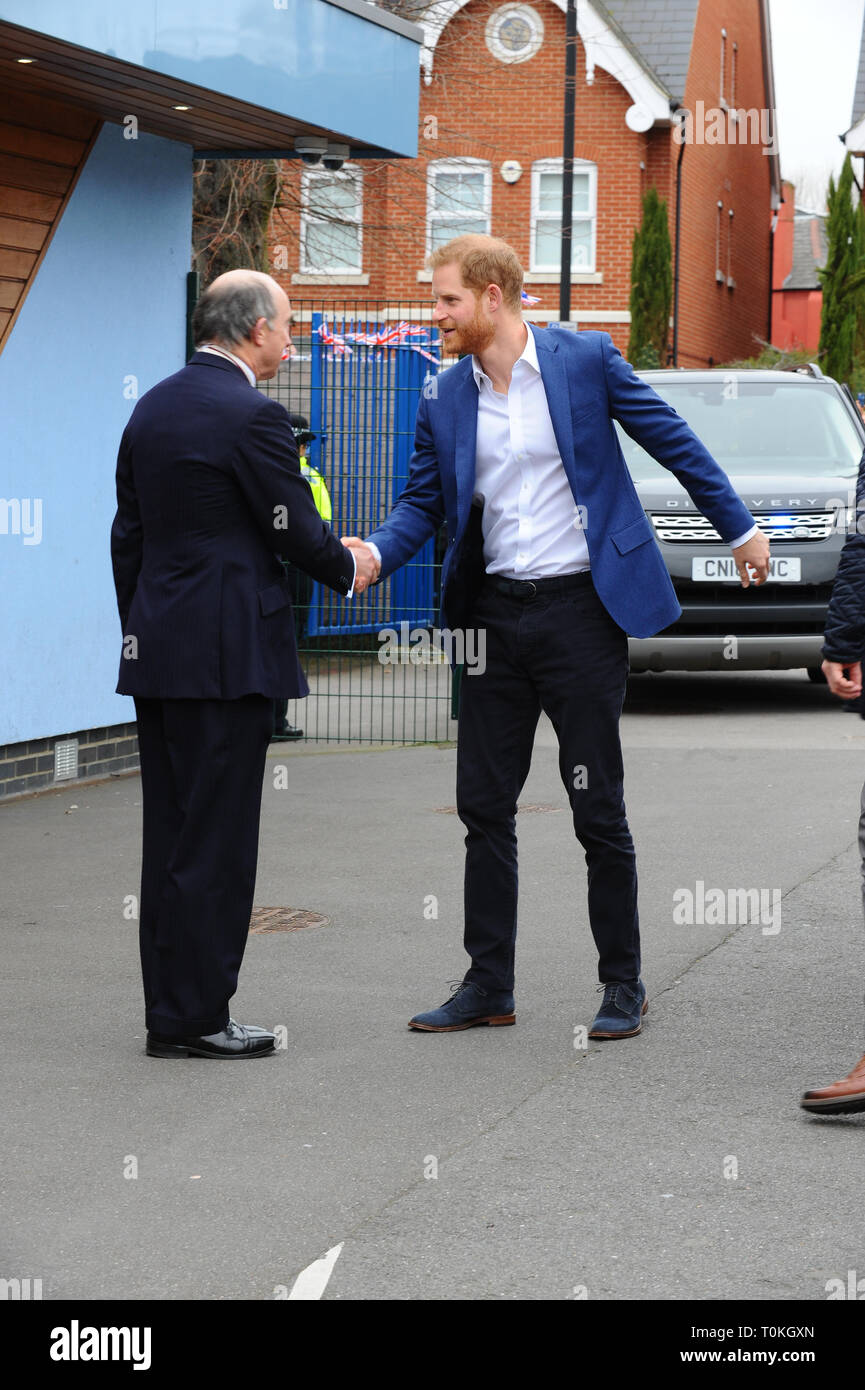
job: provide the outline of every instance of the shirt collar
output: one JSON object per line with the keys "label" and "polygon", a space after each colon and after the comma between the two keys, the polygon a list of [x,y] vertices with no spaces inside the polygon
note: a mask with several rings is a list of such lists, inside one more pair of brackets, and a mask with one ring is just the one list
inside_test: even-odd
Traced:
{"label": "shirt collar", "polygon": [[241,359],[226,349],[213,344],[206,344],[195,350],[221,356],[232,362],[242,370],[250,384],[254,387],[256,386],[256,380],[255,375],[251,368]]}
{"label": "shirt collar", "polygon": [[[540,370],[537,353],[537,348],[535,338],[530,326],[526,323],[527,340],[523,351],[514,366],[519,362],[524,361],[540,375]],[[477,386],[480,391],[483,382],[490,380],[483,369],[480,360],[472,355],[472,372]]]}

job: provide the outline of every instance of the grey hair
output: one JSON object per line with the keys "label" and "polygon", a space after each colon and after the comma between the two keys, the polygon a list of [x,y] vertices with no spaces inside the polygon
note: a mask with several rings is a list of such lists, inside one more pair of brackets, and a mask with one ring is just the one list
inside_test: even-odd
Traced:
{"label": "grey hair", "polygon": [[214,341],[238,346],[247,338],[257,321],[263,317],[272,329],[277,315],[277,306],[268,277],[238,280],[226,285],[214,284],[203,292],[194,310],[192,325],[195,346]]}

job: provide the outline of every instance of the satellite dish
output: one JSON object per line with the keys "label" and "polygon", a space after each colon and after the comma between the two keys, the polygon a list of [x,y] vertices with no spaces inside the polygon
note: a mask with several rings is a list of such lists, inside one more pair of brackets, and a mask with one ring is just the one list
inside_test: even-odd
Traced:
{"label": "satellite dish", "polygon": [[654,118],[651,112],[645,107],[635,103],[626,111],[625,118],[626,124],[630,130],[640,133],[644,132],[651,128],[654,123]]}

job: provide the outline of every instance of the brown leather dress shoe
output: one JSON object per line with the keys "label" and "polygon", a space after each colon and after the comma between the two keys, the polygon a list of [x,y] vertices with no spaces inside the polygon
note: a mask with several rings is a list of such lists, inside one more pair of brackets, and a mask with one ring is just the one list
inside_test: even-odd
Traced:
{"label": "brown leather dress shoe", "polygon": [[823,1114],[839,1114],[865,1111],[865,1055],[847,1077],[825,1088],[806,1091],[800,1102],[801,1107],[812,1113]]}

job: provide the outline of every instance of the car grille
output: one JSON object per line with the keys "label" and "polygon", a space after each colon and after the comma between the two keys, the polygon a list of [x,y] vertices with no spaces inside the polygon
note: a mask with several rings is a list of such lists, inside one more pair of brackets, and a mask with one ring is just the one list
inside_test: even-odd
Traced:
{"label": "car grille", "polygon": [[825,626],[826,611],[833,587],[831,582],[822,584],[768,584],[744,589],[739,585],[702,583],[676,577],[674,587],[683,612],[671,631],[678,636],[689,630],[706,636],[736,633],[755,636],[794,633],[801,635],[821,635]]}
{"label": "car grille", "polygon": [[[789,511],[781,513],[753,513],[755,522],[771,541],[818,541],[828,538],[836,524],[837,508],[814,511]],[[665,542],[708,543],[723,543],[718,533],[708,520],[700,514],[673,514],[666,512],[650,514],[657,538]]]}

